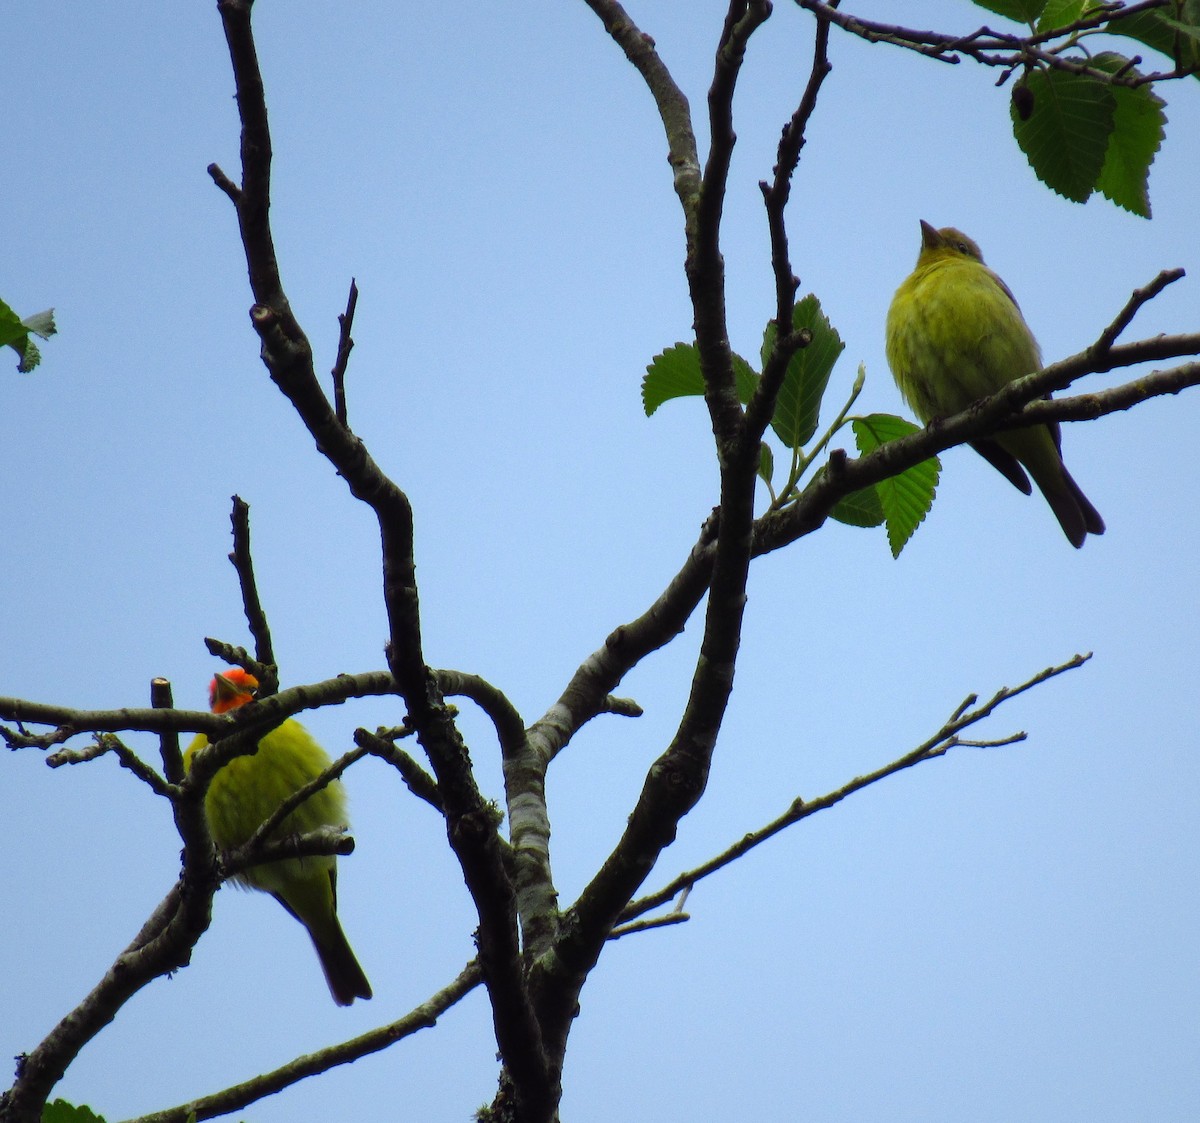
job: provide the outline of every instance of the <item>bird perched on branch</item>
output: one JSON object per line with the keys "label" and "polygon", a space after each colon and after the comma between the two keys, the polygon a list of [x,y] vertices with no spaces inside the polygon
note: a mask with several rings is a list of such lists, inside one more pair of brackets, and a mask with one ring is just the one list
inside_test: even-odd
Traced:
{"label": "bird perched on branch", "polygon": [[[216,773],[205,796],[205,812],[215,844],[228,851],[244,844],[285,799],[319,776],[332,761],[300,723],[290,719],[262,737],[255,753],[233,758]],[[346,938],[336,913],[336,858],[331,855],[288,859],[252,866],[232,879],[239,885],[268,892],[304,926],[313,942],[335,1003],[343,1006],[372,996],[372,989]],[[275,837],[311,832],[324,827],[348,827],[344,789],[336,779],[307,799],[282,820]],[[215,676],[210,687],[210,709],[219,714],[253,702],[258,685],[256,677],[236,666]],[[185,752],[185,767],[190,770],[194,755],[210,742],[199,733]]]}
{"label": "bird perched on branch", "polygon": [[[886,355],[899,390],[923,422],[958,413],[980,398],[992,395],[1017,378],[1042,369],[1041,351],[1006,283],[986,266],[977,243],[954,228],[937,229],[921,220],[922,244],[915,269],[897,289],[886,319]],[[972,442],[972,447],[1027,496],[1032,490],[1026,470],[1043,494],[1069,540],[1078,549],[1088,534],[1103,534],[1106,524],[1063,465],[1058,423],[1012,429]]]}

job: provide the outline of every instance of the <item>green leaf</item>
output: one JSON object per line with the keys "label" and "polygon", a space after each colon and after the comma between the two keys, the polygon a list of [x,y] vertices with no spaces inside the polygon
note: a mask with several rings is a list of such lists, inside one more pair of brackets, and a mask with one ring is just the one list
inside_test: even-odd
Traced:
{"label": "green leaf", "polygon": [[[1161,22],[1168,28],[1184,38],[1185,42],[1189,41],[1194,44],[1200,44],[1200,3],[1195,0],[1188,0],[1188,2],[1180,6],[1180,18],[1172,18],[1166,14],[1160,13]],[[1195,61],[1194,55],[1191,66]]]}
{"label": "green leaf", "polygon": [[86,1107],[72,1105],[61,1099],[57,1099],[44,1106],[40,1123],[105,1123],[104,1119]]}
{"label": "green leaf", "polygon": [[1176,0],[1164,8],[1135,15],[1125,19],[1113,21],[1105,30],[1112,34],[1129,37],[1169,57],[1177,68],[1184,69],[1200,65],[1200,0]]}
{"label": "green leaf", "polygon": [[884,513],[881,501],[874,484],[849,495],[837,503],[829,513],[832,518],[847,525],[868,528],[880,525],[884,520]]}
{"label": "green leaf", "polygon": [[20,339],[28,334],[28,329],[12,309],[4,302],[0,300],[0,346],[13,344],[16,340]]}
{"label": "green leaf", "polygon": [[765,442],[760,442],[760,455],[758,472],[759,476],[769,487],[772,481],[774,468],[774,457],[771,447]]}
{"label": "green leaf", "polygon": [[703,395],[704,387],[698,353],[694,345],[678,343],[652,358],[642,383],[642,398],[646,416],[651,416],[661,404],[670,399],[684,396]]}
{"label": "green leaf", "polygon": [[[688,396],[703,396],[705,389],[698,352],[694,344],[677,343],[652,359],[642,383],[642,399],[646,415],[651,416],[662,403],[673,398]],[[731,358],[740,401],[744,405],[751,398],[759,377],[747,361],[735,353]]]}
{"label": "green leaf", "polygon": [[974,0],[976,6],[1019,22],[1033,24],[1046,5],[1047,0]]}
{"label": "green leaf", "polygon": [[744,406],[749,402],[758,384],[760,376],[750,365],[746,360],[736,353],[732,354],[732,364],[740,402]]}
{"label": "green leaf", "polygon": [[52,308],[23,318],[21,322],[31,331],[43,339],[48,339],[57,332]]}
{"label": "green leaf", "polygon": [[[793,307],[793,330],[809,330],[812,337],[810,343],[798,351],[789,362],[771,423],[772,428],[788,449],[799,449],[812,437],[818,425],[821,402],[833,367],[845,346],[839,335],[822,312],[817,298],[811,293]],[[774,347],[777,328],[773,322],[766,326],[761,350],[764,366]]]}
{"label": "green leaf", "polygon": [[[1111,89],[1116,103],[1113,132],[1110,137],[1104,165],[1096,186],[1106,197],[1121,207],[1147,219],[1151,217],[1148,189],[1149,170],[1163,139],[1166,120],[1164,101],[1148,85],[1135,88],[1115,86]],[[1128,64],[1128,60],[1118,54],[1104,53],[1093,58],[1091,64],[1115,74]]]}
{"label": "green leaf", "polygon": [[[890,547],[894,557],[898,556],[932,506],[940,473],[940,462],[937,457],[930,457],[895,477],[880,482],[874,486],[883,512]],[[889,442],[919,431],[919,427],[907,420],[891,415],[874,414],[855,419],[852,424],[858,450],[864,455]]]}
{"label": "green leaf", "polygon": [[48,339],[56,331],[52,309],[30,315],[22,321],[4,301],[0,300],[0,346],[11,346],[19,355],[18,370],[23,373],[33,370],[40,362],[40,351],[28,336],[32,333]]}
{"label": "green leaf", "polygon": [[1084,202],[1095,189],[1106,158],[1109,137],[1114,127],[1116,100],[1110,87],[1098,80],[1057,71],[1038,69],[1028,74],[1025,84],[1033,96],[1032,110],[1027,120],[1022,120],[1015,106],[1011,107],[1015,137],[1038,178],[1058,193],[1076,202]]}
{"label": "green leaf", "polygon": [[1088,0],[1048,0],[1037,22],[1036,29],[1039,33],[1066,26],[1081,18]]}

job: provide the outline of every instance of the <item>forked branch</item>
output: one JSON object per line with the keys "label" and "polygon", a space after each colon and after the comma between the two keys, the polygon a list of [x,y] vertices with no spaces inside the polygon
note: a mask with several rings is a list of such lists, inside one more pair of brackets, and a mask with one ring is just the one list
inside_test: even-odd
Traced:
{"label": "forked branch", "polygon": [[621,916],[621,924],[625,925],[688,891],[700,881],[726,867],[786,829],[890,776],[924,762],[937,759],[956,747],[991,748],[1008,746],[1025,740],[1027,735],[1021,732],[986,740],[966,740],[961,735],[964,731],[988,717],[1001,705],[1052,678],[1081,666],[1091,658],[1090,652],[1045,669],[1014,688],[1003,687],[982,705],[973,694],[963,702],[941,728],[919,745],[888,764],[854,779],[837,789],[813,800],[796,797],[782,814],[767,824],[750,832],[698,867],[680,874],[658,890],[630,903]]}

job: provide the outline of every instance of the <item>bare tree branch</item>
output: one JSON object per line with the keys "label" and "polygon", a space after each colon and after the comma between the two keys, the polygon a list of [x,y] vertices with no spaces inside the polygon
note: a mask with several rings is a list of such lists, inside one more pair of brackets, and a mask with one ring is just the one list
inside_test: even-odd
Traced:
{"label": "bare tree branch", "polygon": [[1112,73],[1088,64],[1085,56],[1074,58],[1054,50],[1042,50],[1041,44],[1072,36],[1077,32],[1106,28],[1132,16],[1165,6],[1169,0],[1151,0],[1128,6],[1100,5],[1082,18],[1061,27],[1025,35],[997,32],[986,26],[966,35],[920,30],[865,19],[837,10],[837,4],[823,0],[795,0],[800,7],[811,12],[821,24],[834,24],[844,31],[872,43],[888,43],[946,63],[957,64],[966,56],[982,65],[1003,68],[1008,71],[1023,64],[1039,64],[1048,68],[1086,77],[1111,85],[1135,87],[1189,76],[1196,73],[1197,67],[1177,67],[1172,70],[1148,74]]}
{"label": "bare tree branch", "polygon": [[1090,653],[1075,656],[1063,663],[1045,669],[1014,688],[1002,687],[985,703],[978,705],[974,694],[961,703],[939,730],[916,747],[890,763],[854,779],[832,792],[813,800],[796,797],[784,813],[762,827],[749,832],[722,852],[695,868],[680,874],[657,891],[630,903],[621,916],[623,924],[669,902],[682,892],[686,893],[698,882],[724,868],[787,828],[898,772],[944,755],[955,747],[989,748],[1006,746],[1025,740],[1027,735],[1022,732],[991,740],[977,741],[963,739],[959,733],[988,717],[1001,705],[1052,678],[1081,666],[1092,657]]}
{"label": "bare tree branch", "polygon": [[584,0],[602,21],[607,31],[642,77],[654,98],[669,146],[668,159],[674,173],[674,186],[684,210],[685,223],[689,225],[688,239],[691,243],[695,205],[701,189],[700,167],[688,100],[675,82],[656,51],[653,39],[640,30],[617,0]]}
{"label": "bare tree branch", "polygon": [[172,1108],[131,1119],[125,1123],[185,1123],[193,1112],[197,1120],[205,1120],[234,1112],[310,1077],[382,1050],[424,1029],[432,1028],[441,1016],[479,985],[482,979],[478,961],[472,960],[453,981],[401,1018],[343,1043],[300,1056],[285,1065],[222,1091]]}
{"label": "bare tree branch", "polygon": [[[580,988],[597,959],[620,912],[675,836],[678,822],[699,799],[707,783],[712,753],[730,694],[745,605],[745,590],[751,552],[758,443],[745,439],[745,419],[738,396],[725,317],[725,277],[720,245],[720,224],[732,142],[732,98],[746,40],[770,13],[767,5],[730,2],[709,95],[711,146],[699,196],[679,195],[684,207],[687,250],[685,268],[694,315],[696,343],[720,469],[720,504],[711,524],[714,536],[704,633],[686,707],[671,743],[650,770],[621,839],[566,916],[552,952],[536,959],[530,978],[544,1025],[559,1027],[552,1039],[565,1041]],[[593,708],[612,690],[609,686],[592,699]],[[543,726],[535,734],[540,738],[550,730]]]}
{"label": "bare tree branch", "polygon": [[659,917],[642,919],[614,927],[609,934],[609,940],[613,941],[629,935],[684,923],[691,919],[690,914],[680,911],[674,911]]}
{"label": "bare tree branch", "polygon": [[[377,757],[389,763],[399,771],[404,782],[412,793],[426,802],[442,815],[444,811],[436,781],[407,753],[382,733],[373,733],[360,727],[353,734],[355,742]],[[399,735],[399,731],[391,731],[393,736]]]}
{"label": "bare tree branch", "polygon": [[771,16],[771,5],[760,0],[731,0],[716,53],[714,75],[708,94],[710,150],[703,174],[704,192],[698,209],[696,244],[711,247],[719,246],[719,233],[731,159],[736,141],[732,104],[749,37]]}
{"label": "bare tree branch", "polygon": [[[98,983],[18,1065],[17,1077],[11,1088],[0,1096],[0,1120],[21,1122],[39,1120],[50,1092],[87,1043],[109,1024],[124,1004],[151,980],[188,965],[192,949],[210,923],[212,898],[219,884],[212,842],[200,803],[204,791],[186,786],[163,788],[160,793],[170,795],[173,816],[183,844],[182,873],[131,943],[122,951]],[[151,699],[156,706],[165,700],[161,682],[156,680]]]}
{"label": "bare tree branch", "polygon": [[[1133,296],[1092,347],[877,452],[854,460],[835,449],[821,478],[792,504],[754,519],[758,448],[790,359],[808,340],[790,327],[796,290],[784,216],[806,129],[826,75],[830,26],[954,63],[967,56],[992,67],[1037,64],[1128,86],[1175,75],[1109,74],[1043,45],[1119,17],[1111,4],[1061,30],[1022,37],[982,29],[966,37],[949,37],[855,19],[840,12],[837,0],[798,0],[817,20],[811,74],[780,142],[772,183],[763,185],[771,243],[778,331],[758,389],[745,414],[739,402],[727,329],[720,229],[734,144],[733,98],[749,41],[771,14],[770,0],[729,0],[708,95],[710,146],[702,174],[688,103],[653,46],[616,0],[586,0],[646,83],[659,109],[683,216],[696,340],[720,469],[720,503],[676,577],[643,615],[619,629],[576,672],[555,706],[528,730],[508,696],[479,676],[430,668],[425,661],[413,548],[413,513],[406,493],[383,473],[348,425],[344,385],[358,288],[353,281],[340,329],[331,403],[316,376],[312,348],[286,299],[270,224],[271,135],[250,19],[252,0],[217,0],[234,71],[241,128],[241,184],[212,164],[209,175],[235,208],[254,302],[250,315],[268,372],[353,495],[373,510],[380,529],[388,670],[274,692],[274,656],[250,556],[248,509],[235,495],[233,554],[256,654],[210,640],[210,649],[252,670],[263,685],[258,703],[226,716],[175,711],[166,680],[157,680],[150,710],[79,711],[0,697],[0,718],[18,725],[0,732],[12,746],[50,748],[83,731],[96,733],[95,747],[54,752],[47,763],[81,762],[109,753],[170,801],[184,848],[182,877],[100,985],[25,1062],[13,1091],[21,1118],[35,1119],[46,1093],[80,1049],[138,987],[186,959],[205,926],[218,881],[257,863],[303,854],[348,853],[354,840],[334,830],[274,839],[288,814],[369,752],[393,762],[412,791],[439,811],[479,915],[479,960],[405,1019],[202,1101],[143,1118],[157,1122],[230,1112],[302,1078],[388,1045],[428,1024],[482,981],[486,985],[504,1072],[522,1123],[548,1123],[557,1117],[562,1060],[580,989],[607,940],[688,919],[682,908],[690,887],[792,824],[899,770],[960,747],[1012,744],[1025,734],[978,742],[959,735],[1011,697],[1086,660],[1081,655],[979,705],[970,697],[923,746],[813,802],[796,799],[784,814],[654,894],[632,901],[704,788],[733,683],[751,559],[815,529],[839,499],[951,446],[1004,428],[1106,413],[1200,381],[1200,363],[1189,363],[1101,392],[1052,401],[1038,399],[1087,373],[1200,353],[1200,336],[1174,336],[1116,346],[1136,311],[1181,274],[1163,274]],[[688,701],[671,742],[652,765],[621,840],[569,910],[560,914],[551,869],[545,783],[547,766],[586,721],[601,713],[639,715],[637,703],[611,694],[630,667],[675,637],[707,595],[704,632]],[[355,731],[356,747],[280,806],[243,847],[215,858],[201,803],[214,772],[296,712],[370,695],[399,695],[408,711],[399,730]],[[512,846],[498,835],[499,813],[482,796],[448,696],[469,696],[492,720],[501,751]],[[166,781],[116,736],[117,730],[158,733]],[[213,742],[184,777],[177,734],[201,731]],[[428,755],[432,776],[395,742],[412,732]],[[643,915],[683,893],[683,900],[664,917]],[[1148,0],[1118,14],[1154,8],[1163,0]],[[22,723],[52,726],[48,733],[29,734]]]}
{"label": "bare tree branch", "polygon": [[835,504],[849,494],[897,474],[939,452],[993,432],[1053,420],[1092,419],[1127,408],[1139,402],[1200,384],[1200,364],[1191,363],[1172,370],[1147,375],[1123,386],[1096,394],[1046,401],[1031,401],[1052,390],[1069,384],[1080,377],[1167,356],[1200,353],[1200,334],[1162,337],[1112,347],[1106,354],[1092,360],[1086,351],[1046,367],[1043,371],[1018,379],[993,396],[985,398],[952,417],[936,420],[919,432],[887,444],[860,458],[850,460],[841,449],[831,453],[824,475],[812,483],[792,506],[765,514],[755,524],[756,538],[755,553],[769,552],[812,532],[823,524]]}
{"label": "bare tree branch", "polygon": [[86,749],[64,749],[48,755],[44,760],[48,767],[57,768],[63,765],[83,763],[96,759],[110,752],[116,756],[121,766],[130,771],[158,795],[171,799],[177,794],[174,785],[170,784],[151,767],[144,762],[114,733],[99,733],[94,735],[94,743]]}
{"label": "bare tree branch", "polygon": [[[163,774],[168,784],[177,785],[181,783],[185,774],[179,740],[178,731],[168,730],[160,733],[159,740],[160,757],[163,763]],[[159,710],[169,710],[173,708],[173,695],[170,681],[164,678],[158,677],[151,681],[150,696],[152,708]]]}
{"label": "bare tree branch", "polygon": [[[597,875],[568,912],[564,931],[575,946],[556,945],[555,959],[538,962],[559,980],[574,970],[580,983],[598,953],[597,934],[615,922],[608,910],[647,873],[659,851],[674,838],[674,825],[701,791],[711,743],[688,744],[682,736],[704,729],[715,737],[722,689],[715,653],[702,647],[702,659],[679,733],[668,750],[652,767],[626,832]],[[781,512],[771,512],[754,523],[754,554],[765,552],[821,526],[837,499],[915,464],[944,447],[1014,423],[1023,404],[1080,376],[1170,353],[1196,353],[1200,348],[1200,336],[1184,336],[1089,350],[1014,383],[996,395],[947,420],[854,461],[835,450],[823,477],[815,481],[794,505]],[[713,579],[710,589],[708,622],[713,620],[720,570],[722,532],[711,551]],[[721,607],[727,638],[736,625],[734,608],[728,602]],[[660,645],[670,638],[660,626],[654,638]],[[606,679],[592,688],[611,690],[616,683]],[[722,502],[721,521],[730,507]],[[686,604],[674,606],[686,613]]]}
{"label": "bare tree branch", "polygon": [[520,714],[512,703],[501,690],[480,676],[451,670],[437,670],[437,677],[440,688],[445,695],[467,697],[483,710],[495,727],[502,755],[507,758],[517,752],[524,740],[524,725]]}
{"label": "bare tree branch", "polygon": [[1200,384],[1200,363],[1192,362],[1164,371],[1158,371],[1137,380],[1103,391],[1047,401],[1034,400],[1021,411],[1021,420],[1033,424],[1043,421],[1074,421],[1091,420],[1117,412],[1126,410],[1144,402],[1170,394],[1178,394],[1183,390]]}
{"label": "bare tree branch", "polygon": [[389,673],[376,671],[352,675],[346,674],[318,683],[292,687],[268,698],[219,716],[207,711],[129,708],[93,711],[0,696],[0,720],[54,726],[53,732],[35,740],[54,738],[47,743],[60,743],[72,736],[92,732],[202,732],[213,742],[243,729],[271,729],[304,710],[339,704],[354,698],[394,695],[397,687]]}
{"label": "bare tree branch", "polygon": [[1140,308],[1160,294],[1166,287],[1185,276],[1185,269],[1176,268],[1162,271],[1146,285],[1135,289],[1126,304],[1108,326],[1103,330],[1095,343],[1088,350],[1093,358],[1108,354],[1116,340],[1129,325]]}
{"label": "bare tree branch", "polygon": [[469,754],[423,655],[419,605],[413,550],[413,515],[408,497],[376,464],[363,445],[338,418],[316,379],[311,345],[291,311],[282,287],[269,221],[271,145],[263,86],[252,32],[249,0],[218,0],[233,67],[242,129],[242,181],[240,193],[233,194],[254,300],[250,318],[262,344],[262,358],[272,379],[292,404],[319,449],[341,475],[354,496],[372,507],[381,532],[384,601],[389,627],[386,660],[437,778],[447,833],[479,915],[479,958],[491,1001],[498,1045],[514,1080],[519,1099],[535,1119],[550,1118],[560,1094],[557,1075],[548,1071],[540,1030],[525,989],[516,919],[516,904],[494,818],[474,779]]}
{"label": "bare tree branch", "polygon": [[815,109],[821,86],[833,68],[828,58],[828,22],[819,22],[815,38],[812,67],[801,101],[783,131],[778,147],[772,183],[760,182],[766,208],[771,248],[771,264],[775,279],[776,299],[776,330],[774,347],[764,366],[762,378],[746,411],[745,442],[757,446],[773,415],[790,361],[797,350],[811,343],[811,333],[805,337],[792,330],[792,310],[799,283],[791,264],[785,214],[808,123]]}

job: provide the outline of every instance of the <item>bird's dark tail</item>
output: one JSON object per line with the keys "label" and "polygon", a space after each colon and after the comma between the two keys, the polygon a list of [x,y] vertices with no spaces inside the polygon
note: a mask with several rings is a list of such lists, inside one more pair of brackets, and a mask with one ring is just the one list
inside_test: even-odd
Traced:
{"label": "bird's dark tail", "polygon": [[368,999],[372,997],[372,988],[336,918],[332,925],[322,930],[320,941],[310,928],[310,933],[331,993],[336,1003],[341,1006],[349,1006],[357,998]]}
{"label": "bird's dark tail", "polygon": [[1097,535],[1103,534],[1106,528],[1103,518],[1087,498],[1060,460],[1060,475],[1054,480],[1042,479],[1035,475],[1035,481],[1046,499],[1067,537],[1076,548],[1081,547],[1089,533]]}

